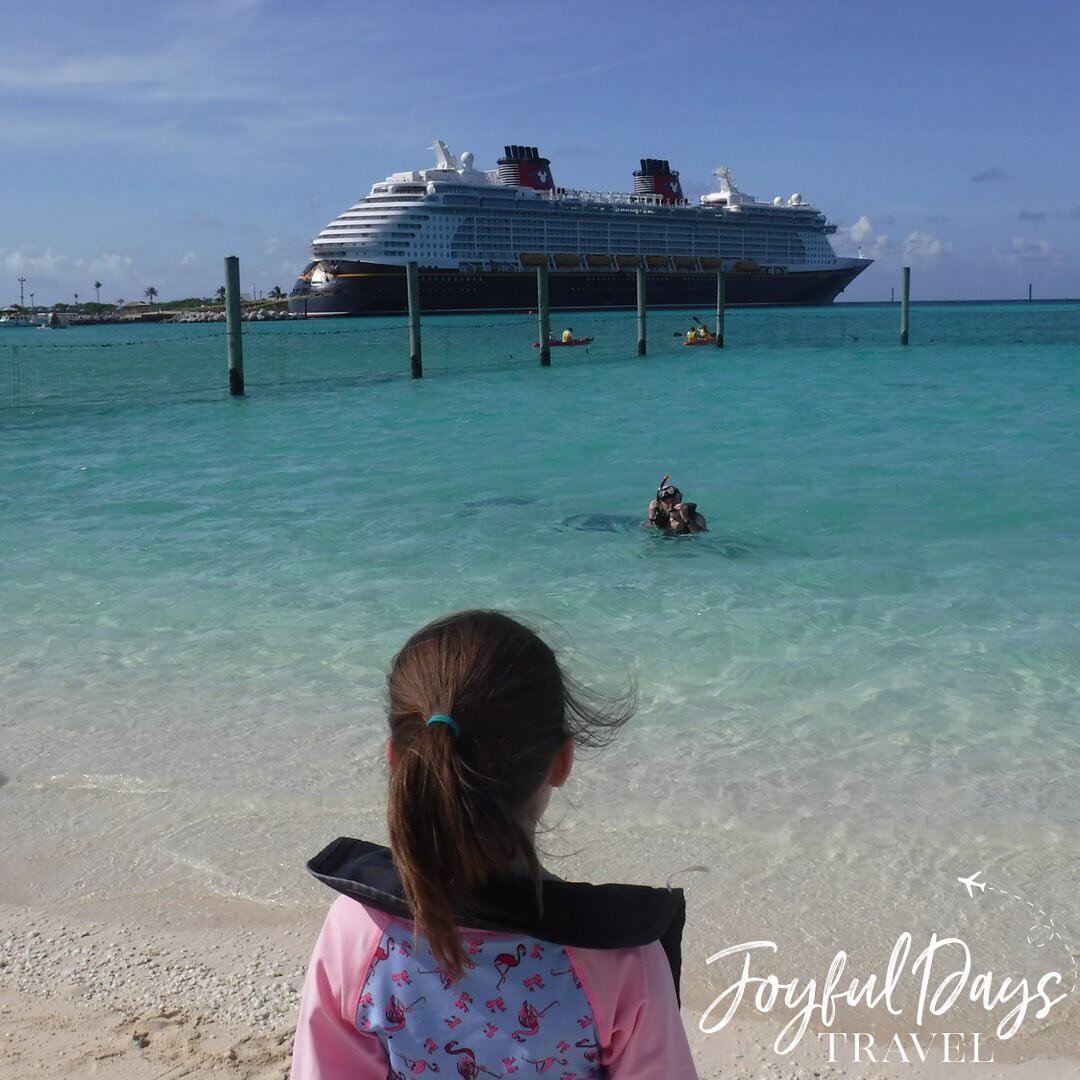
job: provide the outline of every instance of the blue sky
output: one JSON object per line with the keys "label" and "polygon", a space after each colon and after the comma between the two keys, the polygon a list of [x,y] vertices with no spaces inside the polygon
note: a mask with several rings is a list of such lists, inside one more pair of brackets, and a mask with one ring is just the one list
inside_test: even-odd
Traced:
{"label": "blue sky", "polygon": [[550,159],[557,184],[593,190],[629,190],[639,157],[668,157],[693,199],[710,189],[713,169],[727,164],[743,189],[765,199],[798,191],[840,227],[833,243],[842,255],[861,249],[878,260],[843,295],[850,300],[887,300],[910,264],[913,299],[1016,298],[1080,296],[1080,8],[1076,0],[855,2],[659,3],[549,0],[536,4],[460,0],[439,2],[212,0],[74,5],[54,0],[18,5],[6,0],[3,13],[0,203],[0,307],[18,300],[20,275],[37,303],[93,299],[97,279],[103,300],[138,299],[151,284],[163,299],[212,294],[223,282],[223,256],[238,254],[245,291],[290,287],[318,230],[392,170],[428,166],[434,137],[492,169],[506,142],[536,145]]}

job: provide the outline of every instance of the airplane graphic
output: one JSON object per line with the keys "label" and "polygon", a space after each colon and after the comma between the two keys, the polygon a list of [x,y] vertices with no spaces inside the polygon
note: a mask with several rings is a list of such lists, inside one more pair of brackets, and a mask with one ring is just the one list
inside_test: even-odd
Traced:
{"label": "airplane graphic", "polygon": [[974,889],[976,888],[983,892],[985,892],[987,882],[981,882],[976,880],[982,871],[977,871],[968,878],[957,877],[957,881],[966,887],[969,897],[974,897]]}

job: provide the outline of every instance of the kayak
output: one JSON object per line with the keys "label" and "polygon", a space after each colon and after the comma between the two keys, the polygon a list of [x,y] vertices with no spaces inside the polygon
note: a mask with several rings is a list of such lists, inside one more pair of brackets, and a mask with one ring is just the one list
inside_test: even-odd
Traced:
{"label": "kayak", "polygon": [[[570,341],[556,340],[549,340],[548,345],[552,347],[575,346],[581,346],[590,344],[594,339],[591,337],[583,337],[569,340]],[[532,347],[540,347],[540,342],[534,342]]]}
{"label": "kayak", "polygon": [[696,338],[693,340],[689,340],[682,342],[686,346],[694,346],[715,344],[716,340],[715,335],[710,335],[704,338]]}

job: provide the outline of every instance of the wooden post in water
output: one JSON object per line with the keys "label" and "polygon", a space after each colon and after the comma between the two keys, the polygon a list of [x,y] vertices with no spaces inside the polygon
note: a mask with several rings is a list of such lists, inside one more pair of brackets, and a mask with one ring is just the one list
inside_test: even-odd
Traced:
{"label": "wooden post in water", "polygon": [[418,265],[416,261],[409,261],[407,265],[407,285],[409,328],[409,346],[410,352],[411,374],[414,379],[423,378],[421,347],[419,279]]}
{"label": "wooden post in water", "polygon": [[541,367],[551,365],[550,343],[551,337],[550,324],[549,297],[549,269],[546,261],[536,267],[537,289],[538,336]]}
{"label": "wooden post in water", "polygon": [[229,372],[229,393],[234,396],[243,396],[245,392],[243,358],[242,328],[240,294],[239,259],[235,256],[227,256],[225,260],[225,277],[227,344]]}
{"label": "wooden post in water", "polygon": [[906,346],[909,338],[909,312],[910,290],[910,267],[902,267],[902,274],[901,321],[900,344]]}
{"label": "wooden post in water", "polygon": [[646,340],[646,268],[642,265],[636,269],[637,303],[637,330],[638,334],[637,351],[639,356],[645,356],[647,351]]}
{"label": "wooden post in water", "polygon": [[724,272],[722,268],[717,270],[716,330],[716,346],[721,349],[724,345],[724,318],[725,296],[725,283]]}

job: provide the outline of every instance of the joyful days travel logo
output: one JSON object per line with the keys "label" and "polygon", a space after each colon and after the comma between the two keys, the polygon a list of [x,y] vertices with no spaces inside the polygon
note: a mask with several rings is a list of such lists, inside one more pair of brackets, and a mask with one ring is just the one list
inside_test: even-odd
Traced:
{"label": "joyful days travel logo", "polygon": [[[934,1060],[943,1063],[988,1063],[994,1061],[989,1039],[1011,1040],[1028,1020],[1045,1020],[1080,984],[1080,965],[1053,919],[1042,909],[1015,893],[999,889],[980,879],[981,872],[957,879],[972,900],[987,898],[1025,905],[1025,916],[1035,918],[1026,942],[1057,967],[1034,978],[997,975],[978,964],[972,949],[959,937],[931,933],[917,953],[913,934],[904,931],[896,940],[883,973],[844,978],[849,956],[838,950],[823,981],[793,979],[785,982],[775,975],[754,973],[763,956],[779,952],[775,941],[748,941],[725,948],[708,957],[706,964],[741,963],[741,974],[712,1001],[698,1024],[705,1034],[717,1033],[728,1024],[744,1001],[762,1015],[778,1007],[794,1011],[772,1044],[777,1055],[788,1055],[799,1045],[815,1017],[825,1030],[816,1033],[829,1063],[914,1063]],[[876,1041],[871,1033],[833,1031],[838,1005],[885,1010],[895,1018],[906,1014],[898,1000],[903,991],[912,996],[915,1026],[921,1030],[894,1035],[887,1041]],[[933,1018],[944,1018],[952,1008],[969,1004],[989,1014],[994,1033],[925,1030],[924,1025]]]}

